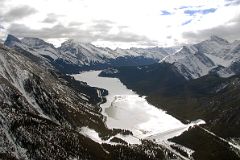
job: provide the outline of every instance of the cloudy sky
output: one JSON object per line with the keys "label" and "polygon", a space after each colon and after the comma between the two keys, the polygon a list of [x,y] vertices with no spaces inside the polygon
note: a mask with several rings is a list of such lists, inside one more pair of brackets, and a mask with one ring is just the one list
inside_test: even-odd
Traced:
{"label": "cloudy sky", "polygon": [[206,39],[212,35],[220,36],[229,40],[240,39],[240,0],[0,0],[0,38],[4,39],[8,33],[12,34],[18,37],[39,37],[58,46],[62,42],[68,39],[75,39],[84,42],[90,42],[97,45],[106,46],[113,48],[118,47],[126,48],[130,47],[167,46],[173,46],[188,43],[194,43]]}

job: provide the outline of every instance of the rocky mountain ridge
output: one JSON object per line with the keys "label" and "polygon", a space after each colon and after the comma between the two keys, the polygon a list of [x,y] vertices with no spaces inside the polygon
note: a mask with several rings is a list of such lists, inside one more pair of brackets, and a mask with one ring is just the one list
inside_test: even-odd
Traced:
{"label": "rocky mountain ridge", "polygon": [[19,51],[22,50],[29,53],[46,60],[54,67],[66,73],[76,73],[81,70],[102,69],[114,66],[139,66],[165,62],[173,64],[178,68],[178,72],[182,74],[187,79],[195,79],[210,74],[216,74],[222,77],[229,77],[239,73],[240,55],[240,41],[237,40],[231,43],[217,36],[211,36],[209,39],[196,44],[181,47],[160,48],[162,47],[144,48],[138,48],[122,49],[118,48],[114,50],[107,48],[97,47],[89,43],[84,43],[74,40],[68,40],[62,43],[61,47],[56,48],[51,44],[37,38],[25,37],[20,40],[12,35],[9,35],[5,42],[6,45]]}
{"label": "rocky mountain ridge", "polygon": [[195,79],[206,75],[212,73],[216,74],[222,77],[229,77],[239,73],[235,66],[239,64],[240,58],[240,41],[235,41],[231,43],[219,37],[215,36],[211,36],[210,39],[201,42],[193,45],[185,46],[179,51],[174,54],[167,56],[163,61],[174,64],[186,79]]}
{"label": "rocky mountain ridge", "polygon": [[20,40],[12,35],[8,35],[5,44],[9,47],[14,48],[18,50],[24,50],[29,53],[47,60],[54,66],[60,70],[64,71],[67,73],[76,73],[80,70],[99,69],[106,68],[110,66],[140,65],[145,65],[149,64],[156,63],[160,60],[176,50],[178,48],[157,48],[159,47],[151,48],[145,48],[147,49],[140,48],[122,49],[118,48],[114,50],[107,48],[97,47],[89,43],[85,43],[79,42],[75,40],[68,40],[62,43],[60,47],[56,48],[51,44],[44,41],[38,38],[25,37]]}

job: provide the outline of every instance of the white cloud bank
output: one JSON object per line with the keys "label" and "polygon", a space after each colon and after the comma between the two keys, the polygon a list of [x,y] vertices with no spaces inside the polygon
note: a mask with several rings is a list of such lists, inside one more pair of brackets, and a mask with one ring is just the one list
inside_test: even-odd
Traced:
{"label": "white cloud bank", "polygon": [[[82,41],[112,47],[120,47],[127,48],[133,46],[152,46],[156,45],[163,46],[170,46],[179,44],[196,42],[206,38],[212,34],[215,34],[231,40],[236,39],[240,36],[240,32],[238,32],[240,9],[240,0],[216,0],[212,1],[206,0],[173,0],[169,1],[161,0],[100,0],[33,0],[23,0],[19,1],[7,0],[0,0],[0,23],[5,29],[0,28],[0,38],[4,38],[6,33],[10,33],[20,37],[29,36],[39,37],[57,44],[69,38],[73,38]],[[228,32],[228,27],[231,28]]]}

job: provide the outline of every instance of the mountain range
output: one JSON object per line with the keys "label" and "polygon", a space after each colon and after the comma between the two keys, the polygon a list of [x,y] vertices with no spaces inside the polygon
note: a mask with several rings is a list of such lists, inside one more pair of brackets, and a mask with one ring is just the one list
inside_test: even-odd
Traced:
{"label": "mountain range", "polygon": [[159,47],[147,48],[137,48],[123,49],[117,48],[113,50],[109,48],[97,47],[89,43],[84,43],[73,40],[68,40],[62,43],[60,47],[57,48],[53,45],[37,38],[24,37],[20,40],[12,35],[8,35],[4,45],[19,50],[25,51],[42,59],[45,59],[54,66],[65,73],[76,73],[80,70],[101,69],[113,66],[134,66],[165,62],[173,64],[178,68],[178,72],[183,75],[187,79],[195,79],[208,74],[216,74],[222,77],[229,77],[239,73],[240,55],[240,41],[238,40],[231,43],[217,36],[211,36],[209,39],[196,44],[180,47],[175,47],[163,48]]}
{"label": "mountain range", "polygon": [[51,44],[37,38],[33,38],[27,37],[20,40],[12,35],[8,35],[8,36],[4,44],[9,47],[19,51],[24,51],[47,61],[53,65],[57,68],[67,73],[76,73],[80,70],[97,69],[105,68],[109,66],[137,65],[145,65],[149,64],[156,63],[163,58],[172,53],[176,51],[179,47],[171,48],[159,48],[159,47],[143,49],[144,48],[136,48],[126,49],[126,50],[118,48],[114,50],[107,48],[97,47],[89,43],[83,43],[73,40],[68,40],[62,43],[60,47],[56,48]]}

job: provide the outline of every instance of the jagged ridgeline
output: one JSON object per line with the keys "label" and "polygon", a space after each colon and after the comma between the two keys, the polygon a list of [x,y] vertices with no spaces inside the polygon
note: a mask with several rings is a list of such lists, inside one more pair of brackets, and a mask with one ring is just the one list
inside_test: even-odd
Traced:
{"label": "jagged ridgeline", "polygon": [[68,40],[62,43],[60,47],[56,48],[51,44],[44,41],[38,38],[27,37],[20,39],[17,38],[9,34],[4,44],[30,57],[35,56],[46,61],[63,73],[78,73],[79,71],[97,69],[104,69],[108,67],[129,66],[133,66],[150,65],[154,63],[169,63],[174,65],[177,69],[176,71],[183,75],[185,79],[196,79],[211,73],[223,77],[229,77],[240,73],[239,67],[240,61],[240,41],[236,40],[233,42],[229,42],[221,37],[213,36],[206,40],[195,44],[184,46],[164,48],[160,47],[144,48],[117,49],[113,50],[109,48],[98,47],[88,43],[84,43],[73,40]]}
{"label": "jagged ridgeline", "polygon": [[[104,118],[100,113],[99,104],[104,101],[103,96],[107,95],[107,91],[102,89],[90,87],[85,83],[76,81],[71,77],[56,71],[51,64],[34,55],[29,56],[27,52],[22,51],[18,52],[2,45],[1,44],[0,49],[0,144],[0,159],[97,159],[95,160],[106,159],[161,159],[176,158],[177,156],[164,147],[144,140],[141,145],[129,145],[121,139],[113,137],[117,134],[131,134],[130,131],[115,129],[111,130],[107,128],[104,123]],[[89,138],[87,134],[82,134],[82,128],[88,128],[97,132],[102,139],[107,141],[111,136],[115,145],[102,142],[98,143]]]}
{"label": "jagged ridgeline", "polygon": [[83,70],[101,69],[106,68],[110,66],[130,66],[144,65],[156,63],[163,58],[172,53],[176,51],[179,47],[165,48],[161,48],[157,47],[144,49],[142,48],[120,49],[120,48],[113,50],[109,48],[97,47],[89,43],[85,43],[79,42],[75,40],[68,40],[62,43],[60,47],[56,48],[51,44],[44,41],[38,38],[27,37],[20,39],[17,38],[9,34],[5,42],[5,45],[18,51],[30,57],[35,56],[49,62],[57,69],[64,73],[78,73]]}

